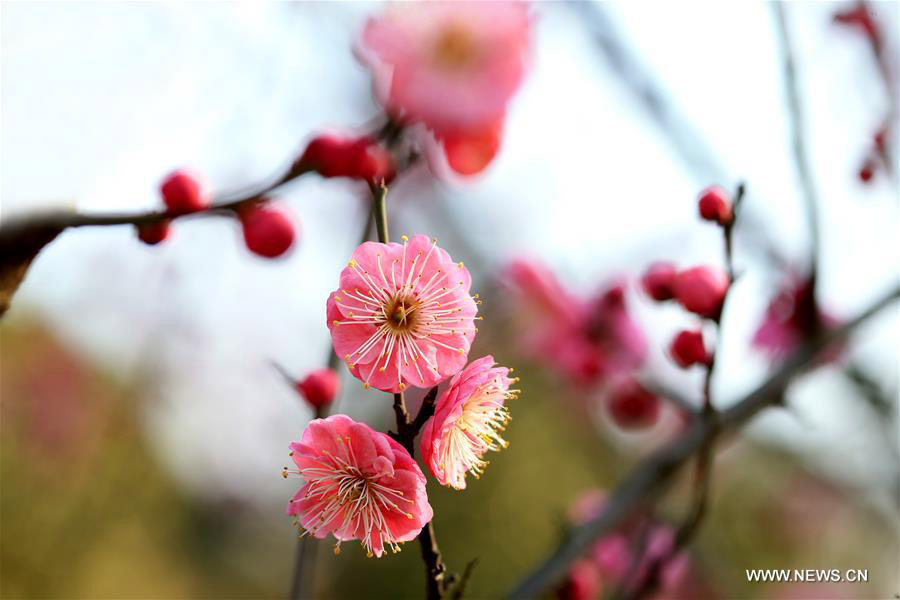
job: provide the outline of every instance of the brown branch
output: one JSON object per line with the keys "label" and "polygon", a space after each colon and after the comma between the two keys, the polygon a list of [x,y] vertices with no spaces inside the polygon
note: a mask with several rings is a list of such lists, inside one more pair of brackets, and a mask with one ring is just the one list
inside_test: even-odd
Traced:
{"label": "brown branch", "polygon": [[[438,600],[446,594],[448,581],[447,571],[438,546],[433,526],[433,522],[429,522],[418,536],[426,572],[426,590],[428,600]],[[397,433],[391,435],[408,450],[411,456],[415,455],[415,439],[421,428],[434,411],[434,403],[437,393],[437,387],[433,387],[425,397],[416,419],[411,422],[403,392],[394,394],[393,407],[396,419]],[[372,212],[379,243],[389,243],[389,234],[386,205],[387,187],[383,181],[370,186],[372,194]]]}
{"label": "brown branch", "polygon": [[895,288],[872,304],[855,318],[838,327],[821,333],[806,343],[760,386],[729,408],[720,412],[715,425],[704,419],[696,420],[682,436],[654,452],[638,464],[618,487],[613,490],[600,513],[589,521],[572,530],[549,557],[525,578],[510,594],[511,598],[534,598],[559,581],[566,573],[570,565],[587,551],[592,543],[615,528],[647,501],[653,499],[669,485],[678,469],[706,443],[724,433],[734,432],[765,408],[780,402],[784,391],[793,378],[801,372],[825,349],[844,340],[861,325],[881,310],[900,298],[900,288]]}
{"label": "brown branch", "polygon": [[805,123],[796,71],[795,53],[785,13],[785,2],[773,2],[771,5],[775,13],[777,28],[782,50],[784,84],[788,95],[788,105],[792,138],[793,158],[802,189],[810,234],[810,284],[815,295],[820,247],[820,241],[817,188],[813,179],[808,155],[805,143]]}

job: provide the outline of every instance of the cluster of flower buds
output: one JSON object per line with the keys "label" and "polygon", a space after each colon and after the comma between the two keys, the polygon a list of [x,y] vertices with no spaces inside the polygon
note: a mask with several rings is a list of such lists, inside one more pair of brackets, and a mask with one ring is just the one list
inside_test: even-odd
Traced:
{"label": "cluster of flower buds", "polygon": [[[276,206],[266,197],[248,201],[231,208],[240,221],[244,240],[248,249],[255,254],[267,258],[275,258],[283,255],[293,246],[297,234],[295,225],[284,209]],[[164,179],[160,187],[160,192],[167,215],[137,225],[138,238],[143,242],[150,245],[159,244],[169,237],[172,220],[180,216],[207,211],[213,207],[210,193],[197,177],[185,171],[178,170],[172,173]]]}
{"label": "cluster of flower buds", "polygon": [[641,278],[642,289],[653,299],[659,301],[675,300],[686,310],[705,318],[715,320],[719,318],[726,293],[730,284],[729,276],[723,269],[712,266],[699,266],[680,271],[670,262],[658,262],[651,265]]}
{"label": "cluster of flower buds", "polygon": [[[698,266],[680,271],[670,262],[660,261],[650,265],[641,278],[641,286],[648,296],[658,302],[674,300],[686,310],[703,318],[719,322],[725,298],[731,283],[728,273],[722,268],[706,265]],[[669,354],[674,363],[685,370],[695,365],[710,366],[713,354],[707,349],[701,329],[683,330],[676,334],[669,346]],[[734,206],[730,195],[720,186],[711,186],[702,191],[697,202],[699,214],[702,219],[715,223],[724,228],[731,228],[734,222]]]}
{"label": "cluster of flower buds", "polygon": [[395,163],[388,150],[376,140],[369,136],[356,137],[331,134],[321,134],[312,139],[294,166],[295,171],[313,171],[327,178],[342,177],[374,183],[381,182],[390,183],[396,175]]}

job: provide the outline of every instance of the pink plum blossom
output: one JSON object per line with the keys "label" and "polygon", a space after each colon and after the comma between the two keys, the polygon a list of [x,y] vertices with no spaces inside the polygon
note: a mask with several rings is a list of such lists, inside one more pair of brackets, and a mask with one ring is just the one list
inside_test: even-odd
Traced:
{"label": "pink plum blossom", "polygon": [[357,49],[360,59],[373,69],[375,93],[394,116],[409,121],[420,121],[440,135],[480,129],[502,120],[510,99],[520,85],[527,67],[531,33],[531,21],[527,5],[520,2],[443,2],[399,3],[389,6],[381,15],[371,18],[364,27]]}
{"label": "pink plum blossom", "polygon": [[[752,341],[753,346],[768,354],[772,359],[779,359],[791,353],[810,338],[815,336],[819,331],[833,327],[838,324],[838,320],[817,306],[812,286],[808,278],[791,277],[777,293],[770,303]],[[837,351],[833,349],[825,358],[836,359]]]}
{"label": "pink plum blossom", "polygon": [[505,402],[517,396],[517,391],[509,388],[516,380],[508,377],[509,369],[495,366],[493,356],[486,356],[471,363],[453,377],[448,387],[437,400],[434,414],[423,427],[420,443],[423,459],[436,479],[443,485],[459,489],[466,488],[466,473],[471,472],[477,479],[489,463],[481,458],[489,450],[498,451],[509,445],[500,435],[510,417]]}
{"label": "pink plum blossom", "polygon": [[369,555],[381,556],[386,547],[397,553],[400,543],[414,539],[434,515],[425,491],[426,479],[416,462],[402,446],[387,435],[376,431],[343,415],[334,415],[328,418],[311,420],[300,442],[290,444],[292,458],[297,470],[285,469],[284,475],[297,474],[306,480],[288,504],[288,514],[297,518],[304,532],[320,539],[332,534],[338,541],[335,549],[336,553],[342,541],[359,540]]}
{"label": "pink plum blossom", "polygon": [[340,287],[327,299],[327,320],[336,354],[346,361],[352,374],[369,386],[391,393],[400,392],[410,385],[430,387],[458,372],[464,366],[475,333],[476,301],[470,296],[471,276],[462,263],[454,263],[446,252],[425,236],[416,236],[409,240],[404,237],[403,242],[386,244],[367,242],[358,247],[340,277]]}
{"label": "pink plum blossom", "polygon": [[592,298],[585,298],[568,291],[545,266],[533,261],[518,259],[509,264],[505,272],[505,279],[519,299],[525,324],[524,346],[530,354],[572,381],[584,385],[595,384],[632,371],[643,364],[647,353],[646,340],[643,332],[630,316],[626,305],[623,283],[615,282]]}

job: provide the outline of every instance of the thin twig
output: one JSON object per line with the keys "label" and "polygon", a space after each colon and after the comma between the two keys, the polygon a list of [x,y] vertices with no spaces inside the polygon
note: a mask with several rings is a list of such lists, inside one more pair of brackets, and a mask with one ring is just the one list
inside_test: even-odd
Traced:
{"label": "thin twig", "polygon": [[[433,526],[433,522],[429,522],[418,536],[426,572],[426,590],[428,600],[440,600],[447,591],[447,571],[438,546]],[[426,411],[433,413],[437,390],[436,386],[426,396],[415,420],[411,421],[402,391],[394,394],[393,407],[396,419],[397,432],[395,437],[413,457],[415,453],[415,439],[430,414]],[[389,232],[386,207],[387,187],[383,181],[371,185],[372,197],[372,212],[378,238],[380,243],[389,243]]]}
{"label": "thin twig", "polygon": [[778,33],[782,48],[784,81],[788,97],[788,104],[792,137],[792,147],[795,166],[801,184],[810,234],[810,281],[814,298],[817,278],[820,247],[820,238],[817,189],[813,178],[805,141],[805,123],[796,72],[795,53],[785,13],[785,3],[776,1],[771,3],[776,19]]}
{"label": "thin twig", "polygon": [[677,470],[710,439],[738,429],[764,409],[780,402],[783,392],[794,377],[801,372],[825,349],[844,340],[862,324],[883,309],[900,298],[900,288],[895,288],[872,304],[853,319],[833,329],[820,333],[806,343],[782,365],[780,369],[754,390],[729,408],[720,412],[715,426],[706,420],[695,420],[682,436],[656,451],[640,462],[611,494],[598,515],[572,530],[550,556],[524,579],[510,594],[511,598],[534,598],[559,581],[566,573],[570,565],[586,551],[594,541],[610,532],[649,500],[653,499],[670,484]]}

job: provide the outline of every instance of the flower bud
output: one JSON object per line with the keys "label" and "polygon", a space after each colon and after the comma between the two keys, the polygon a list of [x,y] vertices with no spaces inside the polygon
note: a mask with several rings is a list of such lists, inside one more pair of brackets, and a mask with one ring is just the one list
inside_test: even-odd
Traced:
{"label": "flower bud", "polygon": [[871,159],[867,159],[859,169],[858,176],[861,182],[865,183],[869,183],[873,178],[875,170],[876,165]]}
{"label": "flower bud", "polygon": [[718,186],[712,186],[703,191],[700,196],[698,201],[698,205],[700,216],[706,220],[715,222],[723,226],[729,224],[733,218],[732,204],[728,193],[722,188]]}
{"label": "flower bud", "polygon": [[206,210],[210,205],[210,199],[197,179],[184,171],[175,171],[164,180],[160,188],[164,203],[170,212],[183,214]]}
{"label": "flower bud", "polygon": [[340,380],[338,375],[333,369],[325,368],[312,372],[296,384],[297,390],[312,407],[318,409],[322,409],[328,407],[334,400],[340,388]]}
{"label": "flower bud", "polygon": [[659,397],[647,390],[632,378],[618,383],[614,386],[606,400],[609,413],[614,423],[624,429],[637,429],[652,426],[658,421],[661,408],[661,402]]}
{"label": "flower bud", "polygon": [[396,174],[392,158],[387,149],[370,137],[353,138],[344,138],[328,134],[323,134],[313,139],[295,165],[295,169],[312,170],[327,178],[336,177],[345,177],[372,182],[384,181],[390,182]]}
{"label": "flower bud", "polygon": [[687,310],[704,317],[712,319],[718,319],[720,315],[724,298],[729,286],[729,277],[723,269],[707,266],[700,266],[683,271],[676,276],[674,288],[674,294],[679,303]]}
{"label": "flower bud", "polygon": [[581,559],[572,564],[566,578],[556,592],[557,600],[593,600],[599,596],[602,588],[601,577],[598,567],[589,560]]}
{"label": "flower bud", "polygon": [[500,148],[503,124],[501,119],[484,127],[471,130],[446,133],[441,135],[441,142],[447,159],[447,163],[454,172],[465,176],[474,175],[484,170],[496,156]]}
{"label": "flower bud", "polygon": [[710,357],[708,352],[705,347],[703,337],[701,331],[689,331],[685,330],[678,333],[670,345],[669,350],[671,356],[675,363],[682,368],[688,368],[697,364],[708,364]]}
{"label": "flower bud", "polygon": [[675,266],[671,262],[659,261],[650,265],[644,274],[641,279],[641,285],[644,291],[653,299],[659,301],[671,300],[674,296],[674,285],[677,273]]}
{"label": "flower bud", "polygon": [[284,254],[293,245],[295,238],[295,227],[291,220],[284,211],[278,208],[261,204],[254,204],[240,210],[239,212],[244,238],[247,248],[256,254],[268,258],[275,258]]}
{"label": "flower bud", "polygon": [[154,222],[144,223],[136,226],[139,240],[149,245],[156,245],[167,239],[170,233],[170,219],[163,219]]}

